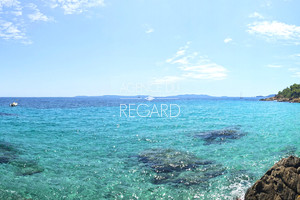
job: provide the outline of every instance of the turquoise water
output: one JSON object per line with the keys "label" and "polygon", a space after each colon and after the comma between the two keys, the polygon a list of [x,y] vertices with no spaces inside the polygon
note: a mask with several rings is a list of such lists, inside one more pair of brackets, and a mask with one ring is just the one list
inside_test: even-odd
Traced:
{"label": "turquoise water", "polygon": [[[148,105],[155,105],[174,103],[180,106],[180,115],[176,118],[158,117],[144,118],[138,117],[132,118],[120,117],[120,108],[118,100],[104,99],[53,98],[47,99],[19,99],[20,106],[13,108],[7,106],[12,99],[0,98],[0,141],[2,145],[13,149],[9,162],[0,163],[0,199],[232,199],[236,197],[242,197],[248,187],[263,175],[266,170],[283,157],[291,154],[300,155],[300,104],[235,100],[177,100],[170,102],[151,101]],[[149,163],[141,162],[139,155],[150,149],[170,149],[176,152],[183,152],[196,157],[200,160],[209,160],[214,163],[203,166],[198,166],[194,169],[184,169],[169,174],[183,178],[191,174],[195,177],[201,179],[191,184],[184,184],[175,181],[171,178],[164,182],[154,183],[153,178],[159,175]],[[197,136],[216,130],[235,130],[242,133],[241,137],[209,141]],[[203,175],[203,171],[213,169],[213,176]],[[33,169],[24,167],[24,163],[34,163]],[[32,172],[28,174],[21,173],[25,170]],[[11,151],[2,149],[2,153]],[[18,166],[15,162],[23,163]]]}

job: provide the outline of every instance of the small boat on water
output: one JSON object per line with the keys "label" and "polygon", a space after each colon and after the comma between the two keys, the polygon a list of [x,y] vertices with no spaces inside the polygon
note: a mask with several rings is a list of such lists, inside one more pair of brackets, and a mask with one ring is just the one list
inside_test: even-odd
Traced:
{"label": "small boat on water", "polygon": [[10,107],[15,107],[19,104],[15,102],[14,102],[10,104]]}

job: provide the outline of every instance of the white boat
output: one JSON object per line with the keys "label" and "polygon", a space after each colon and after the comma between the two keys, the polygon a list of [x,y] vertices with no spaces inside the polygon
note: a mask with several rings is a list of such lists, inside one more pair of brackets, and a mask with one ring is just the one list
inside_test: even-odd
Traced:
{"label": "white boat", "polygon": [[10,107],[15,107],[19,104],[15,102],[14,102],[10,104]]}

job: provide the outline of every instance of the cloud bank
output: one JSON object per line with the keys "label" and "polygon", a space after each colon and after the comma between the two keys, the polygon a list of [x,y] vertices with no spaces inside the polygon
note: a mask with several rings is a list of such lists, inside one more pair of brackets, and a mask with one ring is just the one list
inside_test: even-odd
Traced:
{"label": "cloud bank", "polygon": [[189,52],[190,41],[184,46],[179,48],[175,55],[170,58],[166,60],[166,63],[177,66],[177,69],[179,69],[180,75],[174,76],[175,75],[170,75],[154,80],[154,83],[171,83],[183,80],[189,79],[200,80],[198,79],[205,80],[222,80],[226,78],[228,70],[221,65],[215,63],[205,56],[201,56],[198,52]]}

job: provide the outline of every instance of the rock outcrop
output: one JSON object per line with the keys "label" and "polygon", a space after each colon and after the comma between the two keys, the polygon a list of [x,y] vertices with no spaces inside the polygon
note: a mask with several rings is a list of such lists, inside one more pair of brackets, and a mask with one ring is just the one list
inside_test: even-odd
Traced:
{"label": "rock outcrop", "polygon": [[178,151],[171,149],[163,149],[157,148],[155,149],[150,149],[146,150],[140,154],[139,155],[139,161],[144,163],[151,167],[155,172],[160,173],[167,172],[165,173],[176,171],[180,171],[191,170],[195,168],[200,165],[205,165],[212,164],[212,161],[206,160],[201,160],[195,156],[186,152]]}
{"label": "rock outcrop", "polygon": [[169,184],[174,185],[187,185],[185,186],[200,184],[204,183],[211,179],[224,174],[225,170],[222,165],[218,164],[213,161],[209,160],[203,160],[199,158],[192,154],[182,151],[171,149],[166,149],[157,148],[153,149],[149,149],[142,152],[138,155],[138,160],[146,166],[153,170],[156,174],[152,178],[152,183],[157,184]]}
{"label": "rock outcrop", "polygon": [[300,103],[300,98],[288,98],[278,97],[274,96],[276,97],[272,97],[264,99],[260,99],[260,101],[270,101],[285,102],[296,103]]}
{"label": "rock outcrop", "polygon": [[266,98],[264,99],[259,99],[262,101],[270,101],[287,102],[296,103],[300,103],[300,84],[294,84],[289,87],[288,87],[283,90],[278,92],[278,94],[273,97]]}
{"label": "rock outcrop", "polygon": [[215,130],[203,132],[198,133],[193,136],[196,138],[200,138],[204,140],[205,141],[204,145],[219,144],[221,144],[232,140],[239,139],[247,134],[237,129],[222,129],[220,130]]}
{"label": "rock outcrop", "polygon": [[266,172],[264,176],[259,180],[250,188],[247,191],[245,195],[245,200],[300,200],[300,158],[294,156],[290,156],[290,157],[282,159]]}

